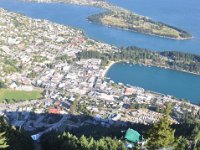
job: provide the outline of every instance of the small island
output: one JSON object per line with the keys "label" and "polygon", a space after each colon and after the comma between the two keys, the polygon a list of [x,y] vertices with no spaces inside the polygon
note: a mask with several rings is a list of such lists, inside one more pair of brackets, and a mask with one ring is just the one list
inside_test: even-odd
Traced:
{"label": "small island", "polygon": [[145,34],[154,35],[167,38],[180,40],[184,40],[189,39],[192,37],[191,34],[185,31],[169,25],[165,24],[161,22],[156,22],[146,17],[135,14],[131,12],[125,11],[113,11],[109,12],[106,12],[94,15],[88,17],[88,20],[94,23],[102,24],[105,25],[119,28],[136,32],[144,33]]}
{"label": "small island", "polygon": [[120,29],[128,30],[145,34],[158,36],[161,37],[179,40],[184,40],[191,39],[192,35],[186,31],[183,30],[163,23],[154,21],[148,18],[149,17],[142,16],[133,12],[118,6],[114,5],[110,3],[105,0],[53,0],[25,0],[23,1],[31,2],[35,2],[50,3],[55,2],[71,4],[96,7],[101,8],[106,11],[105,12],[97,14],[92,15],[87,18],[90,22],[96,23],[113,27],[122,28]]}
{"label": "small island", "polygon": [[[106,150],[114,148],[113,150],[126,150],[124,140],[120,134],[130,127],[135,127],[145,134],[148,128],[161,123],[165,126],[173,125],[173,130],[168,127],[173,137],[175,131],[184,135],[183,130],[191,135],[184,137],[184,142],[193,144],[193,131],[200,131],[195,124],[199,123],[200,115],[200,107],[180,98],[143,89],[143,88],[130,85],[126,85],[109,80],[104,77],[107,69],[115,62],[121,61],[163,67],[167,67],[178,70],[183,70],[200,74],[200,56],[186,53],[166,51],[164,52],[156,52],[135,47],[119,48],[91,39],[85,35],[83,31],[70,27],[54,23],[47,20],[33,19],[4,9],[0,9],[0,30],[1,34],[0,39],[0,114],[0,136],[5,146],[9,145],[8,149],[35,150],[33,140],[38,148],[59,150],[64,149]],[[164,133],[162,127],[151,131],[156,131]],[[71,135],[62,131],[70,131],[77,136]],[[114,138],[115,132],[120,138]],[[110,134],[112,138],[103,138]],[[79,135],[87,134],[89,138]],[[165,114],[164,108],[169,113]],[[178,134],[175,139],[180,139]],[[173,112],[168,111],[169,107]],[[159,138],[162,144],[163,139]],[[148,139],[147,135],[144,139]]]}

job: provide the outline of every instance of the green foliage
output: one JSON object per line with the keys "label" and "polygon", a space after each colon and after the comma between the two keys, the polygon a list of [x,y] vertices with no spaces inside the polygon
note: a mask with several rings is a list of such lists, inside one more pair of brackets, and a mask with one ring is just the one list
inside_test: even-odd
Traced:
{"label": "green foliage", "polygon": [[4,82],[0,80],[0,90],[2,88],[6,88],[6,86]]}
{"label": "green foliage", "polygon": [[33,62],[37,62],[41,63],[49,59],[46,58],[48,57],[40,56],[33,56]]}
{"label": "green foliage", "polygon": [[35,78],[37,75],[38,74],[34,71],[32,71],[26,76],[29,78]]}
{"label": "green foliage", "polygon": [[198,149],[196,148],[200,147],[200,124],[196,124],[196,125],[192,132],[192,137],[191,137],[193,142],[194,148],[194,149]]}
{"label": "green foliage", "polygon": [[77,108],[78,102],[77,100],[74,100],[70,106],[70,112],[73,113],[77,112]]}
{"label": "green foliage", "polygon": [[[83,126],[80,128],[75,128],[70,130],[70,133],[66,132],[61,134],[59,133],[54,131],[46,134],[41,138],[41,141],[42,149],[55,150],[63,150],[67,149],[74,150],[78,149],[83,150],[92,150],[97,149],[106,150],[115,149],[120,150],[124,150],[125,148],[124,142],[122,141],[117,140],[117,139],[121,139],[124,135],[123,131],[124,131],[129,127],[136,129],[139,132],[143,133],[144,139],[148,139],[149,134],[146,134],[148,129],[149,129],[149,126],[145,125],[137,124],[132,125],[134,124],[129,125],[128,123],[128,127],[121,126],[117,127],[113,125],[109,128],[103,127],[100,125],[87,125]],[[191,141],[194,141],[191,137],[192,130],[194,130],[194,126],[192,125],[191,127],[185,128],[185,125],[181,124],[176,124],[172,126],[174,130],[173,130],[169,127],[170,125],[169,121],[168,128],[167,132],[164,133],[158,136],[156,140],[161,141],[165,143],[166,139],[167,139],[172,142],[168,142],[171,144],[167,144],[166,143],[167,147],[172,146],[177,150],[187,150],[189,146],[190,148],[191,146]],[[167,108],[164,113],[167,117],[170,113],[170,108],[168,105]],[[179,138],[174,138],[173,133],[175,129],[177,133],[174,134]],[[169,131],[171,131],[170,136],[163,136],[163,134],[164,134],[168,135]],[[157,130],[153,132],[158,132],[158,131],[162,133],[161,129],[155,129]],[[186,134],[188,138],[186,138],[185,133],[183,132],[188,133]],[[139,147],[135,148],[138,149],[142,149]],[[198,145],[198,143],[196,147],[200,146]],[[162,127],[164,126],[162,123]],[[166,131],[165,128],[164,131]]]}
{"label": "green foliage", "polygon": [[51,63],[47,63],[49,64],[46,64],[47,67],[51,69],[55,66]]}
{"label": "green foliage", "polygon": [[4,62],[3,63],[5,64],[1,67],[3,67],[3,71],[7,74],[13,73],[14,72],[18,72],[16,71],[20,72],[21,70],[21,68],[17,66],[16,67],[17,61],[16,60],[12,60],[12,59],[5,58]]}
{"label": "green foliage", "polygon": [[34,150],[34,145],[32,140],[29,134],[28,136],[25,132],[16,130],[15,128],[9,126],[3,117],[0,117],[0,133],[4,133],[3,136],[6,140],[6,145],[8,145],[10,146],[5,149],[12,150]]}
{"label": "green foliage", "polygon": [[144,104],[135,103],[131,104],[131,107],[129,108],[134,109],[147,108],[150,106],[148,104]]}
{"label": "green foliage", "polygon": [[3,71],[7,74],[9,74],[17,71],[18,70],[14,67],[9,65],[4,65],[3,67]]}
{"label": "green foliage", "polygon": [[[64,150],[68,149],[73,150],[110,150],[126,150],[124,143],[122,141],[115,139],[117,138],[104,137],[98,140],[94,140],[94,139],[90,137],[88,138],[83,135],[79,138],[69,133],[64,132],[63,134],[59,135],[55,133],[53,134],[55,135],[54,137],[54,141],[52,141],[52,142],[49,143],[49,137],[48,140],[42,142],[42,146],[44,149],[44,147],[49,150]],[[60,144],[56,144],[55,143],[56,140],[56,143],[58,143]],[[58,145],[55,147],[53,146]],[[43,138],[44,140],[44,137]],[[48,149],[49,148],[51,149]]]}
{"label": "green foliage", "polygon": [[175,141],[174,134],[175,130],[171,129],[170,125],[171,123],[169,119],[170,109],[171,109],[169,104],[167,104],[166,107],[165,113],[161,119],[156,123],[153,126],[148,132],[148,141],[147,146],[149,150],[152,150],[160,148],[165,148],[170,147],[174,145],[174,139]]}
{"label": "green foliage", "polygon": [[108,64],[109,60],[110,54],[105,53],[101,53],[97,51],[81,51],[83,52],[79,52],[77,55],[78,60],[79,59],[83,59],[94,58],[101,59],[102,60],[102,64],[103,66]]}
{"label": "green foliage", "polygon": [[129,13],[124,11],[107,11],[109,12],[105,12],[89,16],[88,19],[90,21],[95,23],[107,25],[120,28],[143,33],[148,34],[152,34],[165,37],[172,38],[178,38],[176,39],[183,38],[191,38],[191,34],[185,31],[169,25],[165,24],[161,22],[157,22],[150,20],[150,19],[143,16],[139,16],[139,15],[133,13]]}
{"label": "green foliage", "polygon": [[83,103],[84,104],[78,104],[78,111],[84,114],[85,115],[86,115],[90,116],[91,114],[91,113],[87,108],[87,104]]}
{"label": "green foliage", "polygon": [[132,46],[130,47],[124,48],[122,47],[118,52],[112,53],[114,52],[108,53],[103,53],[96,51],[86,51],[80,52],[77,54],[77,58],[80,59],[97,58],[102,60],[102,64],[103,66],[107,65],[110,61],[122,61],[126,62],[128,61],[131,63],[143,64],[155,66],[168,67],[172,69],[179,70],[183,70],[191,72],[200,73],[200,56],[198,55],[172,51],[156,52]]}
{"label": "green foliage", "polygon": [[80,98],[80,96],[77,96],[73,102],[72,103],[70,107],[71,114],[72,113],[74,113],[78,111],[78,102]]}
{"label": "green foliage", "polygon": [[8,147],[7,142],[7,140],[5,136],[5,132],[1,132],[3,133],[0,133],[0,149],[4,149]]}
{"label": "green foliage", "polygon": [[174,150],[188,150],[189,146],[189,141],[185,138],[181,136],[177,139],[176,139],[174,148],[176,149]]}
{"label": "green foliage", "polygon": [[67,54],[63,54],[65,55],[58,56],[54,59],[59,60],[63,62],[67,62],[67,61],[71,60],[69,56]]}

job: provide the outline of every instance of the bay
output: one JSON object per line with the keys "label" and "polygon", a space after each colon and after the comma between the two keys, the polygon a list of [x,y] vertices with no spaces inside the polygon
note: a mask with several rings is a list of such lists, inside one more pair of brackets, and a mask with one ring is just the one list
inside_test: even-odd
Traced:
{"label": "bay", "polygon": [[193,103],[197,103],[200,102],[200,76],[195,75],[183,72],[171,70],[169,69],[164,69],[156,67],[152,67],[128,64],[126,63],[116,63],[109,69],[106,75],[106,77],[110,78],[117,83],[129,84],[135,86],[142,87],[147,90],[155,91],[161,93],[174,96],[178,98],[182,98],[188,100],[189,100]]}
{"label": "bay", "polygon": [[[194,38],[190,40],[185,40],[181,41],[168,39],[143,34],[114,28],[91,23],[86,20],[88,16],[105,11],[102,9],[84,6],[70,5],[59,3],[29,3],[16,0],[0,0],[0,7],[19,13],[21,13],[33,18],[42,19],[46,19],[57,23],[83,29],[88,37],[117,46],[127,46],[132,45],[145,48],[149,48],[156,51],[167,50],[174,50],[191,53],[200,54],[200,30],[198,29],[200,25],[200,0],[194,0],[153,0],[149,1],[145,0],[110,0],[108,1],[116,5],[121,6],[142,15],[148,16],[154,20],[163,22],[191,32]],[[142,87],[148,90],[152,90],[161,93],[173,95],[177,97],[191,100],[191,102],[196,103],[200,101],[200,77],[195,75],[185,73],[176,71],[153,67],[147,67],[135,65],[131,67],[125,64],[114,64],[108,72],[107,76],[116,82],[122,82],[125,84],[130,84]]]}

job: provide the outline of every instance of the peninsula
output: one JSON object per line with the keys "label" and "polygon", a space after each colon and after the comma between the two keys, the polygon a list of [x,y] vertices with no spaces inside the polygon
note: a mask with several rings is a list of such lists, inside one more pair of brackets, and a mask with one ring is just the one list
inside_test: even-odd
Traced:
{"label": "peninsula", "polygon": [[139,64],[158,67],[171,69],[179,71],[200,75],[200,56],[195,54],[191,54],[182,52],[172,51],[167,51],[157,52],[133,46],[132,46],[125,48],[121,48],[116,52],[111,52],[103,53],[95,51],[86,51],[80,52],[76,55],[80,59],[97,58],[102,60],[102,65],[106,66],[110,66],[111,65],[115,62],[126,62],[135,64]]}
{"label": "peninsula", "polygon": [[92,22],[105,25],[124,29],[145,34],[153,35],[162,37],[167,38],[179,40],[184,40],[192,38],[191,34],[181,29],[160,22],[156,22],[152,20],[147,17],[139,15],[123,8],[116,6],[110,3],[106,2],[106,0],[24,0],[27,1],[44,2],[48,3],[53,2],[61,2],[70,4],[83,5],[97,7],[99,7],[105,10],[106,10],[106,12],[90,16],[89,15],[87,19]]}
{"label": "peninsula", "polygon": [[[32,19],[22,15],[0,9],[1,16],[0,17],[1,22],[0,27],[1,38],[0,39],[1,45],[0,49],[1,53],[0,81],[1,85],[1,90],[13,90],[18,94],[26,92],[34,91],[39,88],[43,90],[42,97],[40,95],[36,96],[34,100],[27,103],[21,99],[21,103],[15,103],[11,105],[9,99],[6,95],[2,95],[0,111],[3,113],[6,107],[8,111],[15,112],[16,109],[29,109],[35,113],[56,112],[60,114],[78,114],[85,113],[94,117],[98,115],[105,119],[117,112],[118,117],[112,119],[135,122],[144,124],[148,124],[157,121],[160,115],[159,112],[155,113],[147,107],[152,106],[158,107],[165,102],[170,102],[180,107],[187,107],[186,111],[193,110],[198,114],[200,107],[189,103],[185,102],[171,96],[165,96],[154,93],[150,91],[146,91],[142,88],[117,84],[110,81],[106,81],[104,77],[106,61],[111,60],[115,61],[120,60],[134,61],[138,63],[145,61],[158,60],[152,58],[156,58],[158,54],[151,52],[145,52],[141,50],[134,50],[134,48],[121,49],[87,38],[82,31],[69,27],[61,25],[45,20]],[[133,116],[127,112],[127,108],[122,106],[126,104],[134,108],[136,105],[147,110],[135,111],[135,115]],[[167,56],[162,55],[161,59],[169,59],[171,55]],[[179,116],[175,121],[179,121],[184,116]],[[149,119],[136,119],[143,116]],[[11,122],[18,122],[13,117]],[[40,128],[36,124],[35,129]],[[143,57],[148,59],[144,61]],[[177,62],[182,59],[176,59]],[[63,120],[67,121],[67,117]],[[57,102],[59,104],[56,108]],[[152,118],[150,114],[155,117]],[[188,63],[190,62],[188,57]]]}
{"label": "peninsula", "polygon": [[105,25],[119,28],[136,32],[138,32],[146,34],[158,36],[166,38],[181,40],[190,39],[191,37],[191,35],[187,32],[183,30],[177,28],[163,23],[161,22],[156,22],[146,17],[135,14],[131,12],[117,11],[108,11],[110,12],[106,12],[94,15],[88,17],[88,20],[92,22]]}
{"label": "peninsula", "polygon": [[171,103],[173,112],[169,118],[170,122],[176,124],[184,122],[185,114],[196,117],[198,122],[200,117],[200,106],[192,104],[169,95],[165,95],[145,90],[142,88],[128,85],[118,84],[110,80],[105,80],[105,65],[111,60],[116,61],[120,60],[138,63],[148,62],[153,65],[155,59],[155,65],[159,65],[159,59],[161,63],[176,62],[173,66],[179,66],[184,58],[188,64],[191,64],[191,71],[197,67],[192,68],[195,62],[198,66],[199,56],[178,53],[173,55],[169,52],[163,53],[159,53],[148,51],[133,47],[119,49],[108,44],[96,41],[85,36],[83,31],[66,26],[54,23],[46,20],[32,19],[25,16],[2,9],[0,9],[0,44],[0,115],[4,115],[11,125],[24,130],[30,134],[33,140],[41,139],[45,134],[53,130],[78,129],[92,129],[89,127],[110,127],[109,130],[113,127],[127,127],[131,124],[142,125],[150,125],[158,121],[162,118],[164,105],[166,103]]}

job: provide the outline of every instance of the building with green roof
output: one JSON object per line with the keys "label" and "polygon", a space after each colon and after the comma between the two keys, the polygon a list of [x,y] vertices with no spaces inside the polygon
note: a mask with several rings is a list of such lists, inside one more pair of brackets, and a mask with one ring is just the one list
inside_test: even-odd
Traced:
{"label": "building with green roof", "polygon": [[134,130],[129,128],[126,132],[125,135],[125,137],[124,137],[127,143],[126,144],[127,148],[131,148],[138,144],[138,142],[141,142],[142,141],[142,137],[138,132]]}
{"label": "building with green roof", "polygon": [[141,136],[138,132],[134,130],[129,128],[126,132],[125,137],[126,140],[130,142],[136,143],[140,141],[141,140]]}

